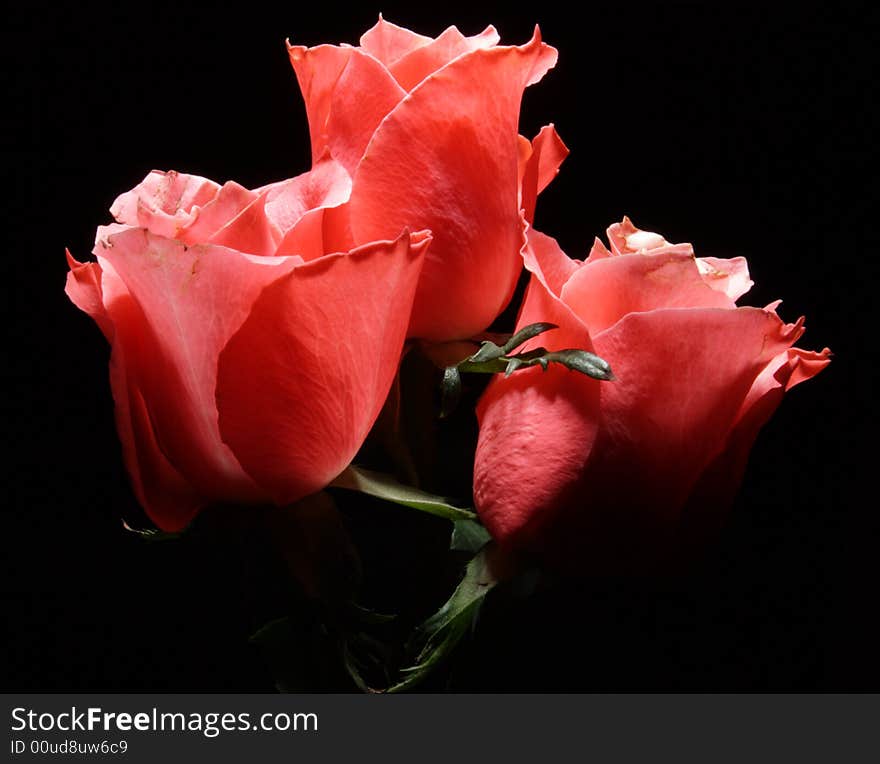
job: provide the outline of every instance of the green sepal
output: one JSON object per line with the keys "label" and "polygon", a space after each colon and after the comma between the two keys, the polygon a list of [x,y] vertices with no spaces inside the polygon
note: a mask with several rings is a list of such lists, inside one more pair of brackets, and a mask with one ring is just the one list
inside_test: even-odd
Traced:
{"label": "green sepal", "polygon": [[445,499],[400,483],[389,475],[351,465],[330,483],[330,487],[356,491],[393,503],[412,508],[454,521],[461,520],[476,520],[476,514],[471,510],[452,505]]}
{"label": "green sepal", "polygon": [[125,530],[138,536],[146,541],[153,542],[176,540],[182,537],[185,531],[175,532],[168,532],[157,529],[149,528],[133,528],[123,521],[122,524]]}
{"label": "green sepal", "polygon": [[447,367],[444,373],[444,396],[445,398],[448,379],[450,390],[460,387],[460,372],[493,373],[503,373],[507,376],[520,369],[538,365],[545,371],[551,363],[557,363],[573,370],[602,381],[609,381],[615,379],[610,366],[605,360],[594,354],[584,350],[571,348],[557,351],[549,351],[545,348],[541,347],[528,351],[511,355],[512,351],[526,342],[543,333],[559,327],[550,323],[540,322],[525,326],[510,338],[502,347],[491,341],[484,341],[477,352],[453,366]]}
{"label": "green sepal", "polygon": [[450,543],[450,550],[455,551],[468,552],[473,554],[477,552],[490,541],[491,537],[485,527],[476,521],[470,520],[458,520],[454,522]]}
{"label": "green sepal", "polygon": [[393,693],[409,689],[422,681],[455,647],[474,625],[485,597],[499,581],[493,572],[489,563],[489,551],[492,546],[486,546],[469,562],[461,581],[449,599],[441,608],[418,627],[409,649],[416,654],[414,664],[401,670],[406,677],[387,688],[384,692]]}
{"label": "green sepal", "polygon": [[475,364],[482,364],[502,358],[521,345],[540,334],[559,327],[555,324],[544,322],[540,322],[525,326],[513,335],[501,346],[491,341],[483,341],[479,350],[465,361]]}

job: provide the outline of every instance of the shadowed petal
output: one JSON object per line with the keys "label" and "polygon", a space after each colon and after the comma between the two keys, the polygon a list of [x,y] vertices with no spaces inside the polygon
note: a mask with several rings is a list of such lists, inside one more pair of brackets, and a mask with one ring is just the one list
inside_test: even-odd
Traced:
{"label": "shadowed petal", "polygon": [[527,221],[533,223],[537,197],[556,176],[562,163],[568,155],[569,151],[552,124],[542,128],[538,135],[531,142],[531,150],[521,171],[522,182],[521,205]]}
{"label": "shadowed petal", "polygon": [[603,447],[595,452],[588,469],[596,490],[621,506],[637,508],[659,520],[680,509],[706,464],[721,450],[755,381],[775,358],[785,353],[801,334],[799,325],[785,325],[774,312],[751,308],[729,310],[700,308],[661,310],[646,314],[631,314],[602,334],[594,335],[596,352],[611,363],[618,381],[601,387]]}

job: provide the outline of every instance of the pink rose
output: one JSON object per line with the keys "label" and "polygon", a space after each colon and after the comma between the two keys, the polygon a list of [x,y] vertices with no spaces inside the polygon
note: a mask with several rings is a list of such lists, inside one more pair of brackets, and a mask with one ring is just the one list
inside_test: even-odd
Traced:
{"label": "pink rose", "polygon": [[75,304],[94,318],[112,346],[110,370],[118,430],[136,495],[153,521],[164,530],[182,529],[200,508],[213,501],[290,503],[323,487],[348,465],[377,416],[396,372],[428,236],[399,231],[391,238],[353,247],[342,206],[350,192],[350,177],[340,165],[326,158],[304,175],[255,190],[172,172],[151,172],[139,186],[118,198],[111,209],[118,223],[98,228],[94,253],[98,261],[81,265],[71,256],[66,292]]}
{"label": "pink rose", "polygon": [[305,99],[315,162],[329,152],[353,178],[350,209],[351,231],[356,242],[394,237],[404,227],[431,230],[433,238],[419,284],[409,335],[439,341],[470,337],[485,329],[509,303],[521,269],[524,234],[521,207],[530,218],[537,193],[551,180],[567,151],[550,126],[531,144],[517,134],[520,103],[524,87],[539,81],[556,62],[556,50],[542,43],[538,30],[526,46],[498,46],[498,32],[491,26],[475,37],[465,37],[452,26],[434,40],[381,20],[362,36],[359,47],[322,45],[315,47],[289,46],[289,54]]}
{"label": "pink rose", "polygon": [[553,364],[545,374],[536,369],[493,380],[477,407],[480,426],[473,491],[480,516],[495,538],[511,546],[525,547],[570,569],[632,570],[668,559],[716,526],[739,485],[754,438],[790,388],[820,372],[830,361],[830,351],[813,352],[792,347],[803,333],[803,319],[786,325],[777,314],[778,301],[762,309],[734,305],[751,285],[745,259],[695,258],[690,244],[670,244],[658,234],[639,230],[627,219],[609,228],[610,251],[597,239],[586,262],[568,259],[552,238],[531,230],[525,264],[532,275],[518,326],[546,320],[560,327],[531,342],[553,349],[580,346],[608,360],[617,380],[601,383]]}

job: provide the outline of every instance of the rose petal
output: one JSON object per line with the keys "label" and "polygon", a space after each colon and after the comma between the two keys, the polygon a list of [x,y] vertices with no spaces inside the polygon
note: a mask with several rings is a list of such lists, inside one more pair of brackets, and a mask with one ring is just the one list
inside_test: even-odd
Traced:
{"label": "rose petal", "polygon": [[750,279],[747,262],[744,257],[737,257],[730,259],[725,259],[710,257],[697,258],[697,265],[706,284],[712,288],[725,293],[734,301],[749,291],[754,282]]}
{"label": "rose petal", "polygon": [[588,263],[614,256],[612,252],[607,249],[602,241],[597,237],[596,237],[587,258],[584,262]]}
{"label": "rose petal", "polygon": [[530,227],[527,233],[527,246],[523,255],[525,267],[541,281],[549,293],[556,297],[561,298],[563,287],[584,264],[570,258],[564,253],[555,239]]}
{"label": "rose petal", "polygon": [[474,50],[489,48],[499,43],[499,35],[493,26],[489,26],[480,34],[469,38],[464,36],[455,26],[451,26],[435,39],[406,53],[389,66],[389,70],[403,89],[409,92],[427,77],[459,56]]}
{"label": "rose petal", "polygon": [[163,172],[154,170],[135,188],[122,194],[114,201],[110,211],[117,222],[132,226],[149,228],[158,234],[172,238],[195,219],[196,214],[192,209],[203,206],[213,199],[219,191],[219,185],[205,178],[173,171]]}
{"label": "rose petal", "polygon": [[410,335],[437,341],[470,337],[487,327],[509,301],[521,267],[522,225],[517,204],[518,142],[517,123],[522,92],[528,83],[536,81],[555,63],[556,51],[541,43],[537,33],[530,43],[522,47],[499,47],[468,52],[425,80],[380,124],[354,176],[351,204],[353,233],[357,241],[387,239],[406,226],[431,229],[434,237],[424,268],[410,328]]}
{"label": "rose petal", "polygon": [[762,427],[766,424],[781,402],[786,392],[796,385],[816,375],[830,363],[830,350],[826,348],[819,353],[791,347],[775,357],[756,378],[740,408],[734,424],[720,453],[708,462],[690,496],[681,516],[679,535],[683,543],[696,548],[720,528],[742,480],[752,447]]}
{"label": "rose petal", "polygon": [[230,248],[243,253],[260,256],[270,256],[274,254],[280,239],[280,234],[267,215],[265,210],[266,194],[261,194],[235,217],[207,239],[207,243]]}
{"label": "rose petal", "polygon": [[384,20],[380,13],[378,22],[360,37],[360,47],[388,68],[404,55],[430,43],[433,39],[411,31]]}
{"label": "rose petal", "polygon": [[630,314],[607,331],[593,337],[597,353],[611,363],[618,381],[601,386],[602,448],[596,447],[585,477],[597,497],[597,507],[604,504],[635,512],[652,526],[678,512],[707,463],[721,451],[751,388],[769,363],[781,353],[785,353],[800,334],[797,325],[785,325],[774,313],[753,308],[730,310],[699,308],[663,310]]}
{"label": "rose petal", "polygon": [[351,191],[351,177],[339,163],[332,159],[329,155],[325,155],[307,172],[288,180],[266,187],[266,215],[282,235],[286,235],[307,212],[321,208],[337,206],[348,201]]}
{"label": "rose petal", "polygon": [[173,465],[187,478],[201,495],[246,500],[258,499],[259,493],[230,450],[220,439],[214,398],[217,358],[221,349],[249,314],[252,304],[264,287],[302,263],[299,258],[258,258],[215,245],[191,246],[154,235],[142,229],[129,229],[100,238],[95,253],[101,265],[110,264],[139,313],[127,322],[127,334],[116,336],[114,343],[126,359],[129,383],[141,392],[159,447]]}
{"label": "rose petal", "polygon": [[[310,48],[288,44],[288,52],[305,100],[311,138],[313,162],[318,162],[327,150],[352,175],[378,125],[406,94],[383,65],[369,54],[356,48],[324,45]],[[394,236],[402,229],[398,228]]]}
{"label": "rose petal", "polygon": [[533,223],[537,197],[558,174],[559,168],[570,152],[559,136],[552,124],[551,124],[542,128],[531,144],[531,151],[521,172],[521,205],[527,221]]}
{"label": "rose petal", "polygon": [[[201,207],[192,207],[192,221],[180,229],[174,237],[187,244],[203,243],[215,236],[224,237],[219,232],[238,218],[261,198],[259,192],[250,190],[233,181],[229,181],[220,188],[216,196]],[[161,230],[151,230],[160,235],[164,235]]]}
{"label": "rose petal", "polygon": [[634,226],[629,218],[625,216],[621,223],[612,224],[607,230],[610,246],[615,255],[639,253],[644,254],[663,254],[672,252],[693,255],[693,248],[691,244],[670,244],[662,235],[649,231],[645,231]]}
{"label": "rose petal", "polygon": [[[477,411],[480,430],[475,460],[474,491],[476,506],[493,537],[505,543],[516,543],[552,519],[567,502],[567,497],[591,451],[598,427],[599,382],[551,363],[546,373],[538,368],[517,371],[507,379],[497,374],[479,401]],[[560,286],[581,264],[566,257],[553,238],[529,229],[525,261],[532,274],[517,322],[517,329],[536,322],[554,322],[559,328],[545,332],[522,346],[523,351],[543,346],[550,350],[573,348],[592,350],[593,345],[586,327],[549,287]]]}
{"label": "rose petal", "polygon": [[231,446],[247,473],[279,503],[288,503],[322,488],[349,464],[379,413],[395,375],[427,238],[405,234],[395,241],[370,244],[348,254],[328,256],[303,264],[264,290],[240,328],[227,343],[220,356],[216,397],[223,440]]}
{"label": "rose petal", "polygon": [[594,336],[608,328],[628,314],[667,308],[702,307],[735,308],[733,301],[724,293],[710,288],[704,281],[692,256],[678,253],[668,253],[659,255],[625,254],[592,261],[581,268],[568,280],[562,291],[562,298],[582,320]]}
{"label": "rose petal", "polygon": [[143,398],[134,380],[129,379],[132,371],[125,353],[140,348],[137,340],[142,313],[109,263],[102,269],[98,263],[80,264],[67,252],[70,269],[66,292],[76,305],[94,319],[113,346],[110,365],[110,383],[115,403],[114,413],[125,465],[131,479],[134,492],[150,519],[163,530],[173,532],[185,527],[205,501],[171,464],[159,448]]}

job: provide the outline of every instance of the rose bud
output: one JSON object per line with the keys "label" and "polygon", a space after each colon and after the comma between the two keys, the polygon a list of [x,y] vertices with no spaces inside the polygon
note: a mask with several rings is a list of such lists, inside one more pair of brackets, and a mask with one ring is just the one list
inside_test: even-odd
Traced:
{"label": "rose bud", "polygon": [[324,487],[349,464],[377,416],[396,373],[428,235],[399,232],[392,238],[352,247],[339,206],[348,196],[351,181],[342,166],[326,159],[305,175],[255,190],[172,172],[151,172],[139,186],[118,198],[111,209],[117,223],[99,228],[93,252],[98,262],[80,264],[68,254],[70,266],[66,291],[72,301],[95,320],[112,346],[110,373],[117,425],[134,491],[153,522],[168,532],[184,528],[198,510],[213,501],[291,503]]}
{"label": "rose bud", "polygon": [[656,570],[694,550],[719,525],[739,486],[753,441],[789,389],[819,373],[830,361],[830,351],[813,352],[793,347],[803,333],[803,319],[788,325],[777,314],[778,301],[762,309],[734,304],[752,286],[745,259],[695,258],[691,244],[670,245],[661,235],[636,229],[627,218],[609,228],[610,251],[597,240],[586,262],[569,259],[552,238],[530,230],[525,262],[531,277],[517,327],[540,321],[554,322],[559,328],[541,335],[525,348],[542,345],[552,350],[574,347],[592,351],[609,362],[616,380],[603,383],[552,364],[546,372],[532,369],[493,379],[477,406],[480,429],[475,463],[474,496],[481,519],[500,543],[524,549],[568,570],[615,572]]}
{"label": "rose bud", "polygon": [[356,242],[393,237],[405,226],[431,230],[433,238],[418,288],[409,334],[432,342],[468,338],[487,328],[510,301],[521,269],[524,234],[521,207],[530,220],[538,192],[551,180],[568,151],[550,126],[531,144],[518,134],[519,106],[524,88],[539,81],[556,62],[556,50],[542,43],[538,30],[525,46],[501,46],[493,26],[473,37],[465,37],[453,26],[433,39],[380,20],[362,36],[359,47],[323,45],[310,48],[289,45],[289,55],[304,97],[315,161],[328,152],[352,174],[351,230]]}

